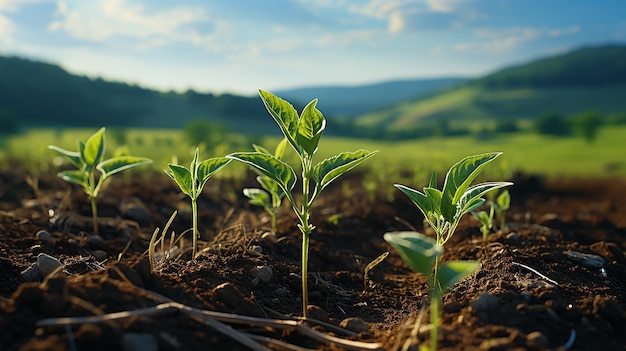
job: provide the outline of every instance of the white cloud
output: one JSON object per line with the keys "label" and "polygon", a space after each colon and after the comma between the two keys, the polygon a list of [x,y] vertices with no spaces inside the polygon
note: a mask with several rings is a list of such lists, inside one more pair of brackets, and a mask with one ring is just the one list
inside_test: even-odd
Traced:
{"label": "white cloud", "polygon": [[84,3],[71,8],[65,1],[58,1],[56,15],[59,19],[52,22],[49,26],[50,31],[63,31],[75,38],[96,42],[103,42],[114,36],[121,36],[137,40],[148,40],[141,45],[147,47],[158,46],[173,42],[185,40],[183,27],[190,24],[207,21],[207,16],[202,8],[176,7],[149,13],[142,5],[132,4],[125,0],[102,0],[95,2],[90,2],[88,7]]}
{"label": "white cloud", "polygon": [[380,32],[375,29],[367,29],[363,30],[357,30],[340,33],[334,33],[332,34],[328,33],[321,36],[314,41],[316,45],[324,47],[343,47],[351,45],[355,43],[364,43],[372,45],[380,38]]}
{"label": "white cloud", "polygon": [[552,37],[558,37],[566,35],[574,34],[579,32],[581,28],[579,27],[581,26],[570,26],[572,27],[558,29],[554,29],[549,32],[549,36]]}

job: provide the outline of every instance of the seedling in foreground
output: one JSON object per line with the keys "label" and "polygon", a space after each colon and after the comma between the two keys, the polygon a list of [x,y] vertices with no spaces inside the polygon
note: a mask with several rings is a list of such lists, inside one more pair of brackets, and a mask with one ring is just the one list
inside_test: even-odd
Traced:
{"label": "seedling in foreground", "polygon": [[292,105],[268,92],[260,90],[260,96],[266,108],[280,128],[288,142],[296,152],[300,160],[302,172],[302,196],[300,202],[296,201],[293,191],[297,178],[294,168],[273,155],[263,152],[244,152],[231,154],[225,157],[240,161],[251,166],[276,182],[289,201],[300,223],[298,226],[303,236],[302,245],[302,292],[303,316],[307,318],[308,294],[307,281],[309,236],[315,227],[309,223],[310,209],[322,190],[334,180],[372,156],[376,153],[364,150],[360,150],[353,152],[345,152],[324,160],[313,166],[313,157],[318,148],[319,140],[325,128],[326,120],[320,111],[316,109],[317,99],[312,100],[299,115]]}
{"label": "seedling in foreground", "polygon": [[[430,320],[431,324],[430,335],[430,348],[420,347],[420,350],[427,349],[434,351],[437,347],[438,329],[440,325],[440,312],[443,295],[457,282],[473,273],[481,264],[477,261],[449,261],[440,266],[440,258],[444,250],[443,246],[439,244],[433,239],[417,232],[392,232],[384,234],[384,238],[399,254],[404,261],[412,268],[416,271],[425,275],[427,279],[427,284],[429,289],[430,305]],[[415,321],[419,324],[419,319]]]}
{"label": "seedling in foreground", "polygon": [[197,227],[197,200],[209,178],[228,164],[231,160],[224,157],[219,157],[207,159],[198,163],[199,151],[197,147],[189,168],[174,164],[168,164],[168,169],[164,172],[174,180],[184,194],[188,195],[191,199],[192,207],[192,258],[195,259],[197,251],[197,238],[199,234]]}
{"label": "seedling in foreground", "polygon": [[[278,183],[271,178],[262,174],[259,170],[258,172],[261,173],[256,179],[263,189],[255,188],[244,188],[243,191],[244,195],[249,198],[249,203],[256,206],[262,206],[271,218],[271,226],[272,232],[276,232],[276,221],[281,204],[285,194]],[[277,146],[273,155],[280,160],[284,153],[287,144],[287,140],[285,137]],[[268,150],[258,145],[253,145],[255,151],[267,154],[272,155]]]}
{"label": "seedling in foreground", "polygon": [[[103,127],[85,141],[78,140],[78,152],[69,151],[53,145],[49,145],[48,148],[55,151],[68,159],[71,164],[75,166],[78,170],[69,170],[58,173],[59,177],[68,182],[81,185],[90,199],[92,212],[94,233],[98,233],[97,208],[96,199],[104,181],[114,174],[133,167],[152,162],[152,160],[143,157],[127,156],[119,156],[104,160],[105,150],[105,128]],[[96,176],[96,169],[101,174]]]}
{"label": "seedling in foreground", "polygon": [[442,190],[438,190],[436,172],[432,173],[429,186],[424,188],[422,192],[398,184],[394,185],[407,195],[420,210],[436,234],[436,241],[420,233],[412,232],[388,233],[384,235],[384,239],[392,245],[400,254],[404,261],[417,271],[427,276],[431,301],[431,308],[430,315],[432,327],[431,332],[431,350],[435,351],[437,344],[437,329],[439,325],[439,309],[443,293],[462,278],[472,273],[479,266],[477,261],[451,261],[442,266],[439,261],[443,251],[443,246],[453,235],[463,215],[468,213],[481,206],[485,201],[482,196],[493,190],[513,184],[509,182],[489,182],[471,185],[486,166],[502,153],[487,153],[482,154],[466,157],[451,167],[446,176]]}

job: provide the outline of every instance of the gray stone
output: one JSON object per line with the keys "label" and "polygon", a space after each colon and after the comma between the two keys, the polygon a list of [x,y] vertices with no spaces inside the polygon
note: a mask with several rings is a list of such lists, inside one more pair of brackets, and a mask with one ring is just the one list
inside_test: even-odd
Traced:
{"label": "gray stone", "polygon": [[345,318],[340,324],[340,327],[344,328],[351,331],[358,333],[365,332],[369,331],[370,327],[366,322],[359,318],[355,317]]}
{"label": "gray stone", "polygon": [[53,241],[53,237],[52,236],[48,231],[44,230],[39,230],[36,234],[36,239],[44,243],[50,243]]}
{"label": "gray stone", "polygon": [[158,343],[154,336],[150,334],[144,333],[125,333],[122,337],[122,342],[124,351],[158,351]]}
{"label": "gray stone", "polygon": [[41,277],[41,275],[37,266],[37,263],[33,263],[30,267],[26,269],[21,272],[21,275],[24,280],[28,282],[32,282],[39,281]]}
{"label": "gray stone", "polygon": [[273,275],[273,271],[271,267],[267,266],[257,266],[251,272],[254,277],[259,279],[261,282],[265,282],[265,283],[270,281]]}
{"label": "gray stone", "polygon": [[602,257],[598,255],[582,253],[577,251],[569,250],[563,252],[567,257],[573,261],[581,264],[589,268],[603,268],[606,264],[606,260]]}
{"label": "gray stone", "polygon": [[476,310],[478,311],[483,310],[487,310],[492,309],[498,306],[499,303],[498,298],[490,294],[484,294],[470,302],[470,306]]}
{"label": "gray stone", "polygon": [[60,267],[63,267],[63,263],[54,257],[51,256],[44,253],[40,253],[37,257],[37,266],[41,275],[45,277],[50,274],[56,270]]}
{"label": "gray stone", "polygon": [[119,210],[123,217],[133,220],[137,222],[148,222],[151,218],[150,211],[144,202],[140,199],[136,197],[129,197],[122,200],[119,206]]}

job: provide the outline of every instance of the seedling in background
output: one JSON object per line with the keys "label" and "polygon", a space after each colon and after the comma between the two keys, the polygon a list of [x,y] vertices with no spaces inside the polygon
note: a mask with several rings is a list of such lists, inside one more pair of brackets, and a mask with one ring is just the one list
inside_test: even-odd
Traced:
{"label": "seedling in background", "polygon": [[429,224],[434,230],[436,234],[435,241],[418,232],[404,232],[388,233],[384,235],[384,239],[392,245],[400,254],[404,261],[417,271],[427,276],[431,301],[431,350],[435,350],[437,343],[437,330],[439,326],[439,310],[443,293],[462,278],[472,273],[479,266],[477,261],[453,261],[441,266],[440,261],[444,245],[453,235],[463,215],[468,213],[480,207],[486,200],[481,197],[489,192],[513,184],[509,182],[488,182],[471,185],[488,164],[502,153],[487,153],[467,157],[452,166],[447,173],[442,190],[437,189],[437,175],[433,172],[428,186],[421,192],[396,183],[395,187],[404,192],[420,210]]}
{"label": "seedling in background", "polygon": [[268,92],[260,90],[260,96],[266,108],[280,128],[288,142],[296,152],[300,160],[302,175],[302,197],[298,203],[293,192],[297,177],[296,172],[293,167],[273,155],[263,152],[244,152],[231,154],[225,157],[240,161],[251,166],[276,182],[289,201],[300,223],[298,226],[303,236],[302,243],[302,292],[303,316],[307,318],[308,294],[307,280],[308,270],[308,259],[309,237],[315,227],[309,223],[310,209],[322,190],[341,175],[347,172],[375,154],[375,152],[360,150],[353,152],[344,152],[313,165],[313,157],[318,148],[319,140],[326,126],[326,120],[320,111],[316,109],[317,99],[312,100],[299,115],[292,105]]}
{"label": "seedling in background", "polygon": [[505,230],[505,213],[510,207],[510,196],[508,190],[505,190],[496,197],[495,201],[489,201],[489,213],[485,212],[487,211],[472,212],[473,216],[482,224],[480,229],[483,236],[483,240],[486,241],[487,236],[492,229],[494,229],[494,213],[496,218],[500,220],[500,229]]}
{"label": "seedling in background", "polygon": [[69,151],[53,145],[49,145],[48,148],[55,151],[66,158],[78,170],[69,170],[58,173],[59,177],[68,182],[81,185],[90,199],[92,212],[94,233],[98,234],[98,223],[96,199],[104,181],[114,174],[144,164],[153,162],[149,158],[131,156],[127,155],[114,157],[109,159],[104,160],[105,150],[105,129],[104,127],[88,138],[86,142],[78,141],[78,152]]}
{"label": "seedling in background", "polygon": [[495,211],[496,218],[500,219],[500,230],[504,230],[506,226],[505,215],[506,217],[506,212],[510,207],[510,195],[508,190],[504,190],[497,196],[494,207]]}
{"label": "seedling in background", "polygon": [[[279,210],[283,199],[285,195],[279,184],[270,177],[264,175],[259,171],[257,172],[261,173],[256,179],[263,189],[255,188],[244,188],[243,191],[244,195],[249,198],[249,203],[253,205],[263,207],[270,216],[271,218],[271,226],[272,232],[276,232],[276,222]],[[277,146],[274,155],[277,159],[282,159],[287,144],[287,140],[285,137]],[[258,145],[253,145],[255,151],[269,155],[272,155],[268,150]]]}
{"label": "seedling in background", "polygon": [[164,172],[174,180],[184,194],[188,195],[191,199],[192,207],[192,259],[195,259],[197,251],[197,239],[199,235],[197,227],[197,200],[209,178],[228,164],[232,160],[222,157],[210,158],[200,162],[198,160],[199,154],[199,150],[197,147],[189,168],[174,164],[168,164],[168,169]]}
{"label": "seedling in background", "polygon": [[494,207],[493,202],[490,205],[489,213],[485,212],[487,211],[472,212],[473,216],[482,224],[480,230],[483,236],[483,241],[487,241],[487,236],[490,232],[493,227]]}

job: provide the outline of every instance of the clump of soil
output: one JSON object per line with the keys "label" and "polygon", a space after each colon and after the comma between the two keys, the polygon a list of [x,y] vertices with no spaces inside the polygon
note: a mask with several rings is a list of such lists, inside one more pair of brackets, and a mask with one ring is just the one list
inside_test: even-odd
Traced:
{"label": "clump of soil", "polygon": [[[159,258],[161,265],[153,272],[146,252],[154,229],[162,229],[174,210],[179,211],[169,230],[179,235],[191,227],[189,205],[172,182],[162,174],[113,178],[99,200],[101,223],[99,235],[92,234],[89,204],[84,194],[48,173],[34,179],[18,167],[0,174],[0,350],[198,350],[203,349],[244,350],[252,348],[337,350],[350,348],[408,349],[428,340],[427,288],[424,277],[411,271],[394,252],[364,275],[367,264],[391,249],[381,238],[386,231],[424,229],[421,214],[400,192],[390,199],[385,188],[368,194],[362,185],[362,176],[355,173],[329,189],[319,198],[310,221],[317,227],[311,237],[309,287],[310,315],[321,322],[301,321],[300,236],[295,217],[285,204],[275,234],[269,229],[269,218],[261,209],[249,206],[241,194],[243,186],[254,186],[253,178],[243,181],[211,179],[199,201],[200,227],[204,252],[194,261],[185,249],[180,257]],[[467,215],[446,247],[444,259],[478,259],[483,264],[474,276],[458,284],[445,296],[439,344],[441,350],[547,350],[561,347],[572,350],[624,350],[626,339],[625,259],[626,237],[626,180],[565,180],[518,176],[510,190],[513,202],[507,214],[507,226],[483,241],[478,222]],[[64,265],[46,277],[24,274],[45,253]],[[81,320],[49,320],[62,317],[88,317]],[[330,337],[348,341],[343,345]],[[283,324],[270,324],[278,318]],[[128,315],[109,315],[121,311]],[[187,233],[185,247],[191,242]]]}

